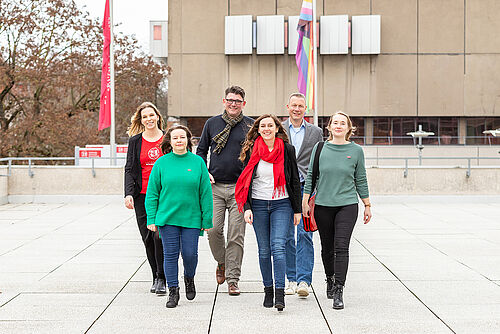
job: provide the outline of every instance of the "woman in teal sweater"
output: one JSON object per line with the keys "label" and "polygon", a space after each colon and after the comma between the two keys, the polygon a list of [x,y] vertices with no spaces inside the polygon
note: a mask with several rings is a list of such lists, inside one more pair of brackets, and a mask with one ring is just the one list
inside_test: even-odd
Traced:
{"label": "woman in teal sweater", "polygon": [[178,125],[170,128],[165,135],[161,147],[164,155],[157,160],[153,167],[149,180],[145,201],[148,229],[155,231],[158,227],[162,241],[164,252],[164,269],[170,296],[165,307],[172,308],[177,306],[179,299],[178,264],[179,253],[182,253],[184,269],[184,279],[186,290],[186,298],[190,300],[194,299],[196,294],[194,278],[198,260],[198,240],[203,231],[212,228],[212,221],[213,205],[211,185],[207,168],[202,158],[192,153],[191,133],[186,126]]}
{"label": "woman in teal sweater", "polygon": [[[348,115],[342,112],[338,112],[331,117],[328,126],[330,136],[320,152],[319,161],[319,176],[316,181],[316,196],[314,214],[320,236],[322,249],[321,253],[327,281],[327,298],[333,299],[333,309],[340,309],[344,308],[343,297],[343,292],[348,268],[350,239],[358,216],[358,194],[365,206],[363,218],[365,224],[370,221],[372,214],[365,168],[364,155],[361,146],[349,141],[350,137],[355,129]],[[318,147],[318,143],[313,150],[304,189],[304,194],[302,203],[304,216],[308,217],[310,209],[309,204],[310,194],[314,191],[312,184],[312,177],[314,158]]]}

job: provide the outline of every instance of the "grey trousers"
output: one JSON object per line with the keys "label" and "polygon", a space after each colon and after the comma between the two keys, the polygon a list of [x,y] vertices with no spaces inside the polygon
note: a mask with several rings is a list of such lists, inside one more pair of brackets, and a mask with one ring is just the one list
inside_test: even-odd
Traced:
{"label": "grey trousers", "polygon": [[[235,184],[230,184],[212,183],[213,199],[213,228],[208,231],[208,238],[211,251],[215,260],[220,264],[224,263],[226,279],[227,283],[238,282],[241,272],[241,265],[243,256],[245,228],[244,215],[238,211],[237,204],[235,200]],[[225,214],[228,209],[228,220],[227,243],[224,236]]]}

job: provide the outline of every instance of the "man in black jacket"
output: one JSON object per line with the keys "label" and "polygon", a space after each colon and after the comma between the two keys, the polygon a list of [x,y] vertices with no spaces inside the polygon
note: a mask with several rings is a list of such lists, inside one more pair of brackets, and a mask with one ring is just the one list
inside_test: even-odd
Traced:
{"label": "man in black jacket", "polygon": [[[241,269],[243,254],[245,227],[243,216],[238,210],[234,195],[236,182],[243,169],[243,164],[238,160],[242,144],[250,127],[254,121],[250,118],[243,115],[242,111],[246,103],[244,90],[237,86],[232,86],[226,89],[223,101],[225,110],[222,114],[210,118],[205,124],[196,153],[207,162],[207,156],[210,150],[209,165],[209,171],[212,184],[214,209],[213,216],[213,228],[208,231],[209,244],[213,255],[218,264],[216,271],[217,284],[221,284],[226,280],[228,284],[228,291],[230,295],[239,295],[240,291],[238,285]],[[227,244],[224,235],[224,225],[226,208],[229,214],[228,219]]]}

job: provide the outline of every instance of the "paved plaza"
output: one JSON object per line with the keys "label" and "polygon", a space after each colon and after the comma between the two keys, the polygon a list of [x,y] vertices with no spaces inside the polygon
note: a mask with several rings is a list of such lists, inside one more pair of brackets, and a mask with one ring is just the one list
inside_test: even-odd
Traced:
{"label": "paved plaza", "polygon": [[316,252],[312,294],[306,299],[287,295],[285,311],[262,308],[263,290],[258,264],[256,241],[253,229],[247,226],[241,282],[242,296],[228,296],[226,284],[216,287],[214,271],[216,264],[211,255],[206,236],[200,239],[199,263],[196,278],[197,295],[194,301],[186,301],[182,286],[180,305],[174,309],[165,309],[166,298],[149,293],[151,275],[133,212],[124,208],[121,199],[85,204],[7,204],[0,207],[0,333],[287,333],[500,333],[500,196],[455,197],[451,196],[431,197],[380,196],[372,198],[374,218],[371,224],[363,225],[358,221],[351,244],[350,266],[344,295],[346,308],[339,311],[332,309],[331,300],[326,299],[324,276],[320,255],[319,238],[315,232]]}

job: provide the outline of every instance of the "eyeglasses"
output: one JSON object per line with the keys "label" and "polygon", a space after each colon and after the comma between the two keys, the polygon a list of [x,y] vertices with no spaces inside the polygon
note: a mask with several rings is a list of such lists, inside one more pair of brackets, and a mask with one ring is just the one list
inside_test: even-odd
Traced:
{"label": "eyeglasses", "polygon": [[233,104],[233,103],[237,105],[240,105],[245,101],[241,100],[225,99],[226,103],[230,104],[229,105]]}

